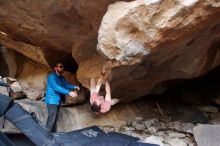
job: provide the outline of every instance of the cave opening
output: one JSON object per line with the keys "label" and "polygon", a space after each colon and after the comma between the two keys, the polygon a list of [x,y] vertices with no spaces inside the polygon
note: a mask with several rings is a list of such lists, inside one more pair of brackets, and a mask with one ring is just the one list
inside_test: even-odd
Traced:
{"label": "cave opening", "polygon": [[25,56],[17,52],[12,49],[6,47],[0,44],[0,76],[5,77],[11,77],[16,78],[18,76],[22,69],[23,65],[27,59]]}
{"label": "cave opening", "polygon": [[219,76],[220,72],[220,66],[216,67],[206,74],[196,78],[190,79],[179,79],[168,81],[163,82],[162,86],[167,87],[166,91],[160,94],[153,94],[145,96],[138,100],[143,100],[157,107],[158,111],[162,110],[163,114],[171,118],[175,121],[180,121],[188,123],[195,123],[193,124],[202,123],[206,123],[204,124],[212,123],[219,114],[220,96],[220,80]]}
{"label": "cave opening", "polygon": [[147,95],[146,100],[160,100],[164,101],[166,100],[169,102],[180,102],[183,104],[210,104],[217,105],[217,99],[220,98],[220,80],[219,76],[220,72],[220,66],[216,67],[206,74],[196,78],[190,79],[177,79],[163,82],[162,84],[164,84],[162,86],[168,87],[166,91],[161,94],[157,95]]}
{"label": "cave opening", "polygon": [[[44,56],[50,68],[35,61],[30,58],[27,57],[13,49],[5,47],[4,45],[0,45],[0,65],[1,69],[0,71],[0,75],[4,77],[14,77],[16,78],[19,74],[26,60],[30,60],[36,64],[40,64],[38,65],[45,68],[47,68],[50,70],[53,69],[53,68],[58,61],[64,65],[64,70],[70,73],[75,74],[77,73],[78,68],[78,64],[76,61],[69,52],[65,52],[57,50],[49,49],[44,50]],[[12,70],[16,73],[11,74],[10,72]]]}
{"label": "cave opening", "polygon": [[73,57],[71,53],[58,50],[55,50],[53,49],[48,48],[44,50],[44,56],[47,62],[51,68],[53,68],[57,62],[61,62],[64,66],[64,70],[68,72],[76,74],[78,69],[78,64],[74,58]]}

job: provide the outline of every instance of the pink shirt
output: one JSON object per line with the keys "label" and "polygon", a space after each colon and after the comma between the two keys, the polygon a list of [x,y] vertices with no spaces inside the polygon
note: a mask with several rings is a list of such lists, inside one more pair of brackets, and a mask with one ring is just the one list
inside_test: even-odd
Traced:
{"label": "pink shirt", "polygon": [[102,101],[101,108],[100,112],[102,113],[105,113],[109,111],[111,109],[112,103],[111,101],[106,101],[106,99],[103,103]]}
{"label": "pink shirt", "polygon": [[96,101],[104,102],[104,97],[99,95],[100,94],[94,92],[91,94],[90,101],[91,105],[94,101]]}
{"label": "pink shirt", "polygon": [[93,92],[91,95],[90,100],[91,105],[94,101],[98,101],[98,99],[101,103],[101,108],[100,112],[103,113],[105,113],[109,111],[112,105],[112,103],[113,102],[104,100],[104,97],[99,95],[98,93]]}

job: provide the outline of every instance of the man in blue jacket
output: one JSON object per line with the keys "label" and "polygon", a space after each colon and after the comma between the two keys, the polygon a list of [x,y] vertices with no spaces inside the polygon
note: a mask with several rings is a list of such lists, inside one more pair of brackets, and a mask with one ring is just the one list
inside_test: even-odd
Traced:
{"label": "man in blue jacket", "polygon": [[61,63],[57,63],[54,68],[54,72],[50,73],[48,76],[47,83],[47,87],[46,91],[45,102],[47,106],[48,112],[48,116],[47,120],[46,127],[48,130],[49,131],[51,131],[56,120],[57,115],[59,106],[60,105],[61,97],[64,95],[69,95],[73,98],[75,98],[77,97],[77,93],[71,90],[80,90],[80,88],[71,84],[66,81],[63,75],[64,69],[63,65]]}

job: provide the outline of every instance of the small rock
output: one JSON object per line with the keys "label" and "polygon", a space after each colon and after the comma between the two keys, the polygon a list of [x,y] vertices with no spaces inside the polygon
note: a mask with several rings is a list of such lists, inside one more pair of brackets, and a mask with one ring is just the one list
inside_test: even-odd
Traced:
{"label": "small rock", "polygon": [[167,135],[163,132],[165,131],[158,131],[157,134],[157,136],[165,137],[163,136]]}
{"label": "small rock", "polygon": [[203,112],[212,113],[217,113],[218,112],[218,108],[217,108],[213,106],[199,106],[198,109]]}
{"label": "small rock", "polygon": [[144,124],[146,128],[148,128],[154,125],[152,123],[150,120],[146,120],[148,121],[144,121],[143,124]]}
{"label": "small rock", "polygon": [[127,121],[127,126],[128,126],[132,125],[132,121],[130,120]]}
{"label": "small rock", "polygon": [[43,91],[33,90],[24,90],[24,92],[27,96],[27,98],[28,98],[35,101],[42,99],[44,95],[44,92]]}
{"label": "small rock", "polygon": [[146,128],[148,128],[152,126],[158,126],[159,124],[159,120],[157,118],[153,118],[149,120],[147,120],[143,122]]}
{"label": "small rock", "polygon": [[168,127],[173,128],[178,130],[182,130],[183,123],[182,123],[179,121],[174,121],[176,122],[168,123]]}
{"label": "small rock", "polygon": [[14,93],[17,92],[23,91],[23,90],[19,83],[17,82],[15,82],[10,85],[11,89]]}
{"label": "small rock", "polygon": [[11,82],[16,82],[17,80],[17,79],[9,77],[6,78]]}
{"label": "small rock", "polygon": [[169,123],[168,122],[167,127],[177,129],[175,130],[179,130],[190,133],[193,133],[193,127],[194,129],[195,125],[191,123],[182,123],[178,121],[174,121],[176,122]]}
{"label": "small rock", "polygon": [[172,146],[187,146],[187,144],[182,140],[178,138],[175,138],[168,141],[168,143]]}
{"label": "small rock", "polygon": [[130,132],[131,131],[134,131],[136,129],[133,127],[129,127]]}
{"label": "small rock", "polygon": [[125,126],[124,129],[126,131],[131,131],[131,128]]}
{"label": "small rock", "polygon": [[187,137],[186,137],[182,140],[189,146],[195,146],[195,142],[191,139],[193,138]]}
{"label": "small rock", "polygon": [[184,125],[183,123],[182,130],[183,131],[190,133],[193,133],[193,127],[194,129],[195,125],[191,123],[185,123]]}
{"label": "small rock", "polygon": [[15,100],[23,99],[27,97],[25,93],[23,91],[19,91],[17,92],[12,92],[11,91],[10,96]]}
{"label": "small rock", "polygon": [[154,134],[159,130],[155,127],[150,127],[148,128],[149,132],[150,132]]}
{"label": "small rock", "polygon": [[151,123],[155,126],[158,126],[159,122],[160,121],[156,118],[152,118],[154,119],[151,119]]}
{"label": "small rock", "polygon": [[136,116],[135,121],[137,121],[137,123],[141,123],[143,119],[141,118],[143,117],[137,117]]}
{"label": "small rock", "polygon": [[163,137],[155,136],[151,136],[147,138],[143,141],[146,143],[156,144],[162,146],[164,146],[164,142],[163,144],[164,138]]}
{"label": "small rock", "polygon": [[164,123],[160,123],[159,126],[161,128],[166,128],[168,126]]}
{"label": "small rock", "polygon": [[169,137],[174,138],[182,138],[186,137],[186,135],[182,133],[179,133],[175,132],[173,133],[169,133]]}
{"label": "small rock", "polygon": [[136,124],[135,127],[135,129],[143,131],[144,129],[145,131],[145,126],[142,124]]}
{"label": "small rock", "polygon": [[139,123],[135,120],[131,122],[131,125],[134,127]]}
{"label": "small rock", "polygon": [[1,79],[4,81],[2,82],[7,83],[7,77],[5,77]]}

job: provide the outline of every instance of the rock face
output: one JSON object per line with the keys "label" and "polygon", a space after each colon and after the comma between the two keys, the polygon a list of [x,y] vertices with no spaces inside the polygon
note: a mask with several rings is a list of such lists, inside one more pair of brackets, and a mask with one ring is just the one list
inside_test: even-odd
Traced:
{"label": "rock face", "polygon": [[[66,65],[68,70],[75,73],[78,68],[77,78],[84,86],[89,87],[89,78],[96,78],[99,76],[103,66],[106,66],[108,71],[111,72],[110,80],[112,91],[114,97],[123,99],[125,101],[130,101],[150,93],[159,93],[165,90],[167,85],[166,81],[170,81],[178,79],[189,79],[203,75],[220,64],[220,42],[219,38],[220,34],[220,2],[215,0],[197,1],[199,0],[178,0],[174,1],[168,0],[138,0],[130,2],[119,2],[113,3],[117,0],[104,0],[89,1],[83,0],[79,1],[63,0],[59,1],[55,0],[21,1],[4,0],[0,2],[0,44],[22,54],[48,70],[57,61],[63,61]],[[23,77],[25,83],[29,75]]]}
{"label": "rock face", "polygon": [[[70,108],[62,107],[61,107],[58,118],[57,125],[57,131],[61,132],[61,131],[65,132],[87,127],[89,126],[98,125],[102,126],[107,125],[115,125],[119,126],[124,125],[130,120],[134,119],[137,116],[146,115],[145,119],[147,116],[151,116],[155,113],[151,111],[153,107],[154,106],[149,106],[146,102],[140,101],[139,102],[135,102],[131,103],[121,106],[116,106],[108,113],[104,115],[100,115],[98,116],[93,113],[89,104],[88,103],[78,106],[74,106]],[[24,100],[15,101],[18,103],[26,110],[31,113],[32,112],[34,112],[39,120],[44,124],[46,123],[47,117],[47,109],[45,104],[41,101],[31,101],[26,99]],[[4,124],[4,128],[0,127],[1,131],[11,133],[15,133],[20,132],[9,122],[7,120]],[[2,125],[2,122],[0,118],[0,125]],[[152,112],[150,112],[146,114],[147,110]]]}
{"label": "rock face", "polygon": [[14,51],[6,48],[7,47],[1,46],[0,49],[0,72],[1,76],[8,76],[13,77],[17,76],[22,68],[20,66],[24,65],[25,57]]}
{"label": "rock face", "polygon": [[[115,67],[112,72],[114,76],[112,80],[113,88],[117,91],[117,96],[129,98],[142,96],[147,93],[163,91],[163,82],[165,81],[179,79],[190,79],[204,74],[220,64],[220,52],[219,29],[220,23],[219,19],[220,9],[220,1],[199,1],[195,0],[187,1],[171,1],[165,0],[145,1],[141,1],[127,2],[118,2],[109,6],[108,10],[103,19],[99,30],[98,45],[98,50],[109,59],[113,59],[120,63],[119,67]],[[127,84],[122,85],[123,80]]]}
{"label": "rock face", "polygon": [[[97,42],[97,34],[100,24],[103,15],[106,11],[108,4],[115,2],[117,0],[93,1],[88,1],[84,0],[80,1],[74,0],[64,0],[60,1],[56,0],[43,1],[45,0],[35,1],[15,1],[11,0],[7,1],[4,0],[0,2],[0,18],[2,22],[0,26],[1,34],[1,42],[2,44],[21,52],[22,48],[26,49],[25,55],[31,55],[30,58],[34,59],[38,56],[42,63],[51,65],[55,62],[61,59],[68,58],[65,56],[71,56],[72,49],[78,49],[82,48],[87,49],[93,49],[94,54]],[[33,52],[38,52],[34,56]],[[41,57],[44,56],[45,58]]]}
{"label": "rock face", "polygon": [[[193,127],[195,127],[195,125],[188,123],[181,122],[177,121],[176,122],[170,121],[165,122],[160,120],[156,118],[145,120],[147,121],[140,120],[140,117],[136,117],[131,124],[120,126],[122,127],[112,126],[101,126],[102,129],[106,132],[117,132],[121,133],[135,137],[138,137],[140,140],[140,142],[155,144],[162,146],[194,146],[196,145],[195,140],[191,131],[192,131]],[[151,125],[147,125],[147,126],[140,129],[136,129],[136,125],[144,124],[145,123],[151,123]],[[188,131],[189,126],[190,127],[190,131]],[[136,123],[135,125],[132,123]]]}

